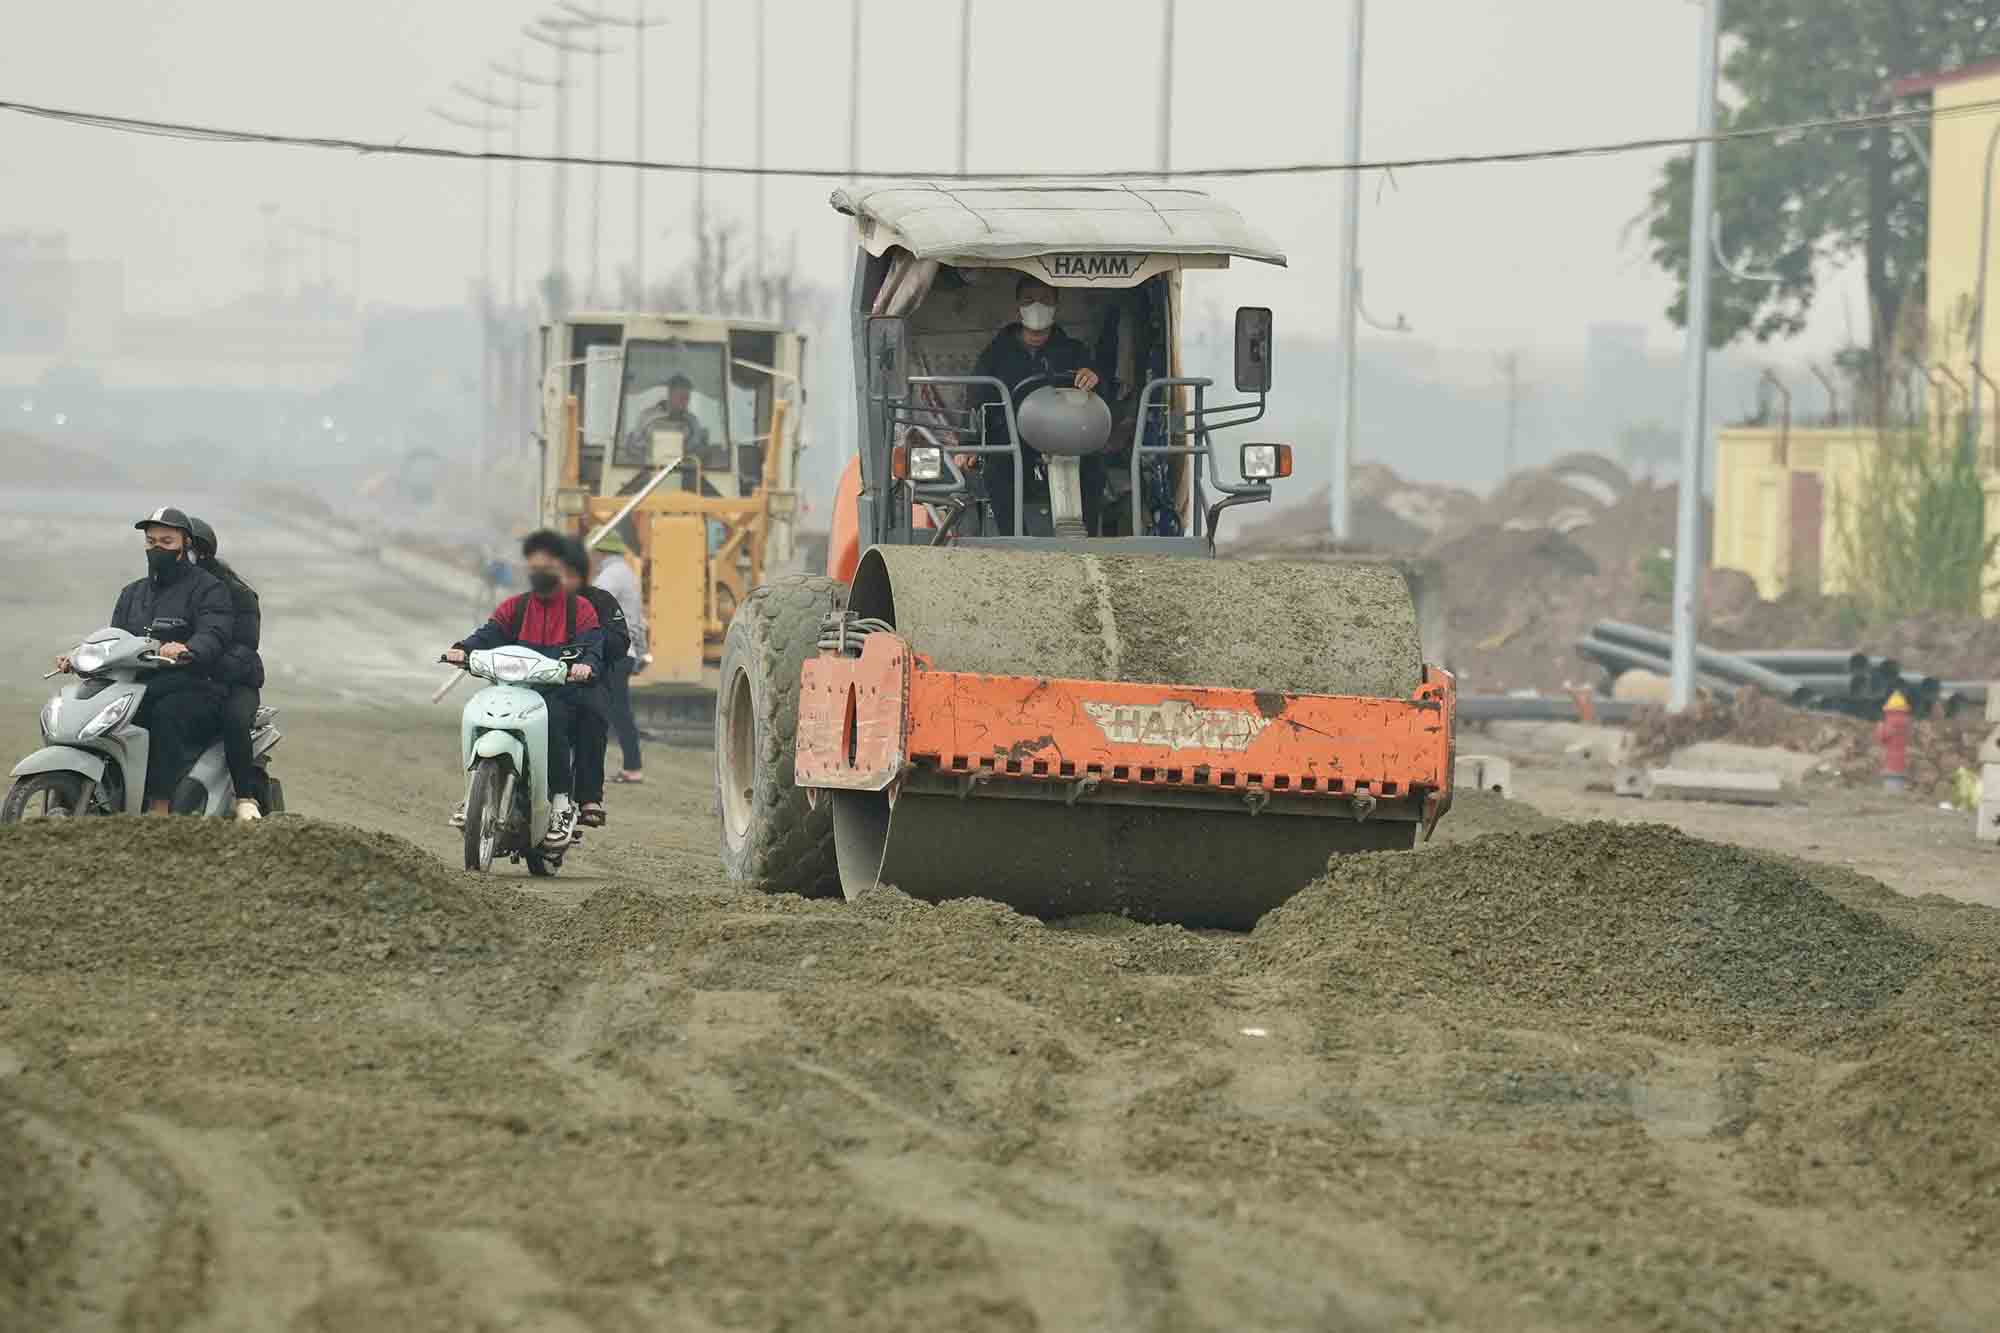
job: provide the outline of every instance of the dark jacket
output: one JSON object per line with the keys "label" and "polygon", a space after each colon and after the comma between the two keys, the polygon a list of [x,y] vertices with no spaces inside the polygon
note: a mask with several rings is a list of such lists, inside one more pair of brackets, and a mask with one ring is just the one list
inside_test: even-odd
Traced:
{"label": "dark jacket", "polygon": [[580,595],[558,593],[547,599],[523,593],[501,602],[487,622],[455,645],[468,651],[515,645],[531,647],[547,656],[558,656],[566,649],[577,650],[573,663],[590,665],[595,676],[604,673],[604,633],[592,604]]}
{"label": "dark jacket", "polygon": [[265,682],[265,670],[260,656],[261,610],[258,593],[231,569],[210,569],[222,580],[230,595],[234,614],[232,633],[216,674],[218,680],[227,685],[261,690]]}
{"label": "dark jacket", "polygon": [[[1022,325],[1015,323],[1007,326],[989,343],[976,362],[973,374],[996,377],[1011,390],[1024,379],[1040,374],[1069,375],[1086,367],[1097,371],[1101,378],[1098,393],[1102,394],[1102,371],[1091,364],[1092,356],[1083,343],[1067,334],[1059,325],[1051,329],[1048,341],[1039,349],[1029,349],[1022,341]],[[985,404],[998,404],[999,394],[986,385],[974,391],[973,400],[986,420],[987,444],[1004,445],[1010,440],[1004,414],[998,410],[985,411]],[[1021,451],[1031,468],[1040,455],[1024,444]],[[987,460],[1007,461],[990,454]],[[980,416],[973,417],[975,428]]]}
{"label": "dark jacket", "polygon": [[164,642],[186,643],[194,658],[188,669],[198,676],[213,677],[219,668],[231,638],[235,613],[227,587],[217,577],[191,563],[173,565],[166,579],[156,583],[150,576],[136,580],[121,591],[112,613],[111,626],[136,635],[152,635]]}

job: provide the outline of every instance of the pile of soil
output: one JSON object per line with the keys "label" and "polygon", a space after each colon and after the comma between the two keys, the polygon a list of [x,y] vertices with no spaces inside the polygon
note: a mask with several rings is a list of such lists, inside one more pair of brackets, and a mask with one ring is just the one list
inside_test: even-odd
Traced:
{"label": "pile of soil", "polygon": [[287,816],[254,825],[196,819],[38,821],[0,828],[0,969],[34,972],[128,969],[183,971],[213,966],[266,973],[362,969],[414,959],[465,961],[487,959],[516,947],[522,909],[480,878],[448,871],[433,857],[398,837]]}
{"label": "pile of soil", "polygon": [[[1880,750],[1874,736],[1874,722],[1798,709],[1749,688],[1729,698],[1700,697],[1692,708],[1677,716],[1649,709],[1632,725],[1631,763],[1658,764],[1684,746],[1715,740],[1754,746],[1774,746],[1822,757],[1815,778],[1851,786],[1874,786],[1879,784]],[[1908,753],[1909,790],[1928,799],[1950,799],[1955,772],[1962,767],[1977,771],[1976,751],[1991,725],[1969,716],[1913,720]]]}
{"label": "pile of soil", "polygon": [[1794,593],[1773,602],[1760,603],[1755,615],[1736,623],[1718,625],[1703,643],[1725,650],[1752,650],[1784,647],[1833,648],[1895,658],[1906,671],[1935,676],[1941,680],[2000,680],[2000,619],[1932,614],[1888,619],[1867,619],[1847,600]]}
{"label": "pile of soil", "polygon": [[1248,956],[1259,966],[1313,976],[1331,989],[1408,1000],[1507,1002],[1554,1013],[1565,1023],[1594,1027],[1613,1025],[1678,1039],[1823,1036],[1877,1010],[1900,994],[1936,954],[1915,936],[1823,892],[1796,864],[1693,838],[1666,827],[1591,823],[1529,834],[1501,835],[1419,856],[1373,855],[1336,861],[1328,876],[1261,921]]}

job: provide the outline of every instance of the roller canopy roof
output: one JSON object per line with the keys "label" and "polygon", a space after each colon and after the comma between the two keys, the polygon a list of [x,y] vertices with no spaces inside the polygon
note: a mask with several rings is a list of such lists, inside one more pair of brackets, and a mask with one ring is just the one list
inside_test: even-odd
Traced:
{"label": "roller canopy roof", "polygon": [[1197,190],[1170,186],[1142,186],[1113,183],[1034,183],[900,182],[857,185],[836,190],[831,197],[833,208],[860,221],[866,246],[877,253],[888,244],[900,244],[918,258],[951,262],[1004,262],[1053,253],[1110,252],[1189,256],[1231,256],[1284,266],[1287,260],[1268,237],[1250,225],[1236,210]]}

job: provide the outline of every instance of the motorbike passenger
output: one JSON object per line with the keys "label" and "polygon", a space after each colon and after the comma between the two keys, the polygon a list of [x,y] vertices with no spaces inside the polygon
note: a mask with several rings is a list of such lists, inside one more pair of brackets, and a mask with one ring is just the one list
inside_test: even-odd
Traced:
{"label": "motorbike passenger", "polygon": [[622,767],[612,780],[626,785],[644,782],[640,741],[631,704],[630,680],[651,664],[648,629],[639,572],[629,557],[627,545],[617,532],[610,532],[597,542],[594,585],[613,596],[624,613],[632,650],[622,659],[607,655],[607,688],[609,693],[611,726],[621,748]]}
{"label": "motorbike passenger", "polygon": [[[1058,296],[1055,288],[1030,274],[1021,276],[1015,289],[1020,319],[999,331],[978,358],[973,374],[997,378],[1011,390],[1023,380],[1049,374],[1059,386],[1066,380],[1082,391],[1097,391],[1102,377],[1090,366],[1091,351],[1055,323]],[[978,455],[999,536],[1014,536],[1014,461],[1008,454]],[[1095,455],[1080,460],[1085,530],[1094,535],[1099,532],[1099,515],[1106,477],[1103,457]],[[988,445],[1005,445],[1010,438],[1003,412],[985,410],[1000,399],[991,387],[980,387],[972,395],[976,423],[984,416]],[[1047,480],[1038,451],[1023,443],[1019,453],[1028,472],[1023,485],[1024,501],[1047,499]]]}
{"label": "motorbike passenger", "polygon": [[[529,533],[521,546],[531,591],[503,600],[484,624],[446,650],[445,661],[463,665],[469,652],[511,645],[529,647],[551,658],[574,652],[569,678],[574,683],[587,683],[602,673],[604,632],[593,606],[583,597],[563,592],[562,575],[566,538],[556,531],[544,529]],[[545,844],[553,849],[567,846],[573,839],[577,813],[571,798],[573,783],[571,748],[581,701],[572,690],[541,689],[547,704],[547,772],[542,775],[550,796],[551,820]],[[453,815],[453,824],[462,826],[465,815],[462,804]]]}
{"label": "motorbike passenger", "polygon": [[260,654],[261,610],[258,594],[218,553],[219,542],[213,527],[197,516],[188,517],[198,565],[221,580],[229,591],[234,612],[232,632],[227,646],[215,670],[215,679],[225,692],[221,716],[222,741],[236,799],[235,819],[256,820],[263,818],[256,794],[258,781],[251,740],[265,674]]}
{"label": "motorbike passenger", "polygon": [[606,749],[608,744],[611,703],[607,682],[617,678],[618,662],[629,659],[631,644],[625,614],[616,597],[604,589],[589,585],[590,559],[580,540],[572,539],[565,543],[563,587],[566,593],[581,597],[590,603],[604,629],[604,654],[608,664],[605,674],[582,690],[573,749],[574,796],[579,808],[579,823],[585,827],[603,827],[606,822],[604,799]]}
{"label": "motorbike passenger", "polygon": [[[168,814],[176,788],[214,738],[220,723],[223,692],[211,675],[226,650],[235,621],[228,587],[194,561],[192,521],[179,508],[161,507],[133,525],[143,533],[148,573],[120,591],[109,624],[130,634],[160,638],[159,655],[181,668],[154,672],[135,722],[148,730],[151,745],[144,796],[147,813]],[[73,670],[68,656],[55,659],[58,671]]]}

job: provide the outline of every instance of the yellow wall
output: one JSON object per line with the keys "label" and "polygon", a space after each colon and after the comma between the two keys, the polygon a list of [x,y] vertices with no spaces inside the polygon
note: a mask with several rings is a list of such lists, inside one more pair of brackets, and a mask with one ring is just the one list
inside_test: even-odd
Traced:
{"label": "yellow wall", "polygon": [[[1780,430],[1768,427],[1739,427],[1718,433],[1711,560],[1715,566],[1748,572],[1763,598],[1773,601],[1789,589],[1792,577],[1791,524],[1791,474],[1796,471],[1816,473],[1821,479],[1823,502],[1820,549],[1821,591],[1834,596],[1845,590],[1838,508],[1844,496],[1853,495],[1873,433],[1849,428]],[[1987,532],[2000,532],[2000,472],[1989,472],[1985,480]],[[2000,617],[2000,588],[1987,593],[1984,611],[1988,617]],[[1989,570],[1989,584],[2000,583],[2000,557]]]}
{"label": "yellow wall", "polygon": [[[1930,128],[1932,162],[1929,216],[1929,264],[1928,318],[1940,340],[1932,354],[1950,363],[1961,379],[1969,379],[1970,349],[1965,325],[1977,287],[1986,150],[1991,137],[2000,124],[2000,112],[1942,114],[1968,105],[2000,99],[2000,71],[1940,85],[1933,93],[1934,107],[1940,114]],[[1986,321],[1983,362],[1989,375],[2000,381],[2000,320],[1991,313],[2000,299],[2000,234],[1989,245],[1987,285],[1989,317]],[[1989,444],[1999,437],[2000,414],[1989,387],[1982,415],[1984,437]],[[1995,216],[2000,221],[2000,181],[1996,181]]]}

